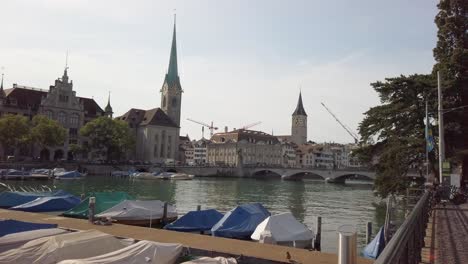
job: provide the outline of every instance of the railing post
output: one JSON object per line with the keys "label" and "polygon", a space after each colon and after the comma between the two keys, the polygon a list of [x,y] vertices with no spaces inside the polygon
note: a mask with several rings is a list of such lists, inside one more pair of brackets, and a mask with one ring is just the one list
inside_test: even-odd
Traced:
{"label": "railing post", "polygon": [[88,217],[89,222],[92,223],[94,222],[95,206],[95,197],[90,197],[89,200]]}
{"label": "railing post", "polygon": [[366,244],[369,244],[371,242],[372,238],[372,222],[367,222],[366,237]]}
{"label": "railing post", "polygon": [[354,226],[350,225],[343,225],[338,228],[339,237],[338,260],[338,264],[357,264],[357,256],[356,252],[357,242],[356,230],[355,230]]}
{"label": "railing post", "polygon": [[318,251],[321,251],[321,234],[322,218],[319,216],[317,216],[316,221],[316,234],[314,242],[314,249]]}

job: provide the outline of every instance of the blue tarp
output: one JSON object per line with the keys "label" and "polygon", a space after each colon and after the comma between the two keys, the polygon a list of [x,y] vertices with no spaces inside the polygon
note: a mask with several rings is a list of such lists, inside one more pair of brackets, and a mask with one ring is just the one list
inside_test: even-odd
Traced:
{"label": "blue tarp", "polygon": [[9,234],[34,230],[41,229],[57,228],[57,224],[42,224],[12,220],[0,220],[0,236],[3,236]]}
{"label": "blue tarp", "polygon": [[64,196],[53,196],[41,197],[34,200],[30,202],[23,204],[11,208],[9,209],[30,212],[48,212],[61,211],[65,211],[69,210],[77,205],[81,202],[79,198],[75,196],[71,195]]}
{"label": "blue tarp", "polygon": [[265,219],[271,215],[260,203],[253,203],[251,204],[247,204],[241,205],[228,212],[224,216],[219,222],[215,224],[211,230],[213,236],[233,238],[248,239],[252,234],[255,230],[258,225]]}
{"label": "blue tarp", "polygon": [[380,254],[383,250],[385,246],[384,230],[382,226],[379,231],[373,240],[363,249],[362,253],[364,257],[369,258],[376,259]]}
{"label": "blue tarp", "polygon": [[53,192],[15,192],[7,191],[0,193],[0,208],[8,208],[30,202],[38,198],[48,196],[57,196],[70,195],[66,192],[61,190]]}
{"label": "blue tarp", "polygon": [[181,217],[174,222],[167,225],[164,228],[169,230],[187,232],[205,231],[209,231],[223,216],[223,214],[214,209],[210,209],[206,210],[196,211],[191,211]]}

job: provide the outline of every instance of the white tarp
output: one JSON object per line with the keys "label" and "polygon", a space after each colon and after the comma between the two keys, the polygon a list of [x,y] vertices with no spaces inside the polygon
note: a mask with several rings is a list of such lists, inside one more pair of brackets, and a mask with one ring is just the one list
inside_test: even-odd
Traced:
{"label": "white tarp", "polygon": [[[115,220],[131,220],[154,219],[160,219],[163,217],[164,205],[163,201],[155,200],[147,200],[143,201],[135,200],[125,200],[120,203],[99,214],[96,215],[96,217],[109,217]],[[171,205],[167,205],[167,218],[176,218],[178,215],[175,207]]]}
{"label": "white tarp", "polygon": [[63,229],[55,228],[51,228],[47,229],[41,229],[29,231],[14,233],[6,235],[0,238],[0,253],[12,249],[17,248],[30,241],[38,238],[52,236],[69,232]]}
{"label": "white tarp", "polygon": [[116,251],[94,257],[84,259],[68,260],[62,261],[58,264],[125,264],[129,263],[138,264],[171,264],[175,263],[182,251],[183,247],[181,244],[162,243],[147,241],[144,240],[137,243]]}
{"label": "white tarp", "polygon": [[27,243],[18,248],[7,251],[0,254],[0,263],[29,264],[49,264],[56,263],[62,260],[87,258],[105,254],[109,252],[115,251],[125,247],[118,239],[110,235],[94,230],[75,232],[48,237],[38,238]]}
{"label": "white tarp", "polygon": [[237,263],[236,259],[232,258],[217,257],[213,258],[207,257],[202,257],[195,260],[184,262],[181,264],[237,264]]}
{"label": "white tarp", "polygon": [[291,213],[281,213],[283,214],[273,215],[269,217],[259,224],[254,232],[251,236],[252,239],[258,241],[261,239],[262,233],[271,235],[271,236],[276,243],[281,244],[292,245],[296,244],[296,247],[300,247],[307,246],[304,244],[310,244],[314,236],[313,232],[310,230],[303,224],[298,221],[294,217]]}

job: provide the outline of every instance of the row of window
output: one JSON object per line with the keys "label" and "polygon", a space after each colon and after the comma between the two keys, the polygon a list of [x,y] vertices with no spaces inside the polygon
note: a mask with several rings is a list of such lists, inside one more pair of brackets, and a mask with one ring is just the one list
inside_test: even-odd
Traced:
{"label": "row of window", "polygon": [[61,111],[57,113],[57,117],[55,118],[55,114],[53,111],[49,110],[48,109],[45,113],[46,116],[50,119],[56,119],[58,122],[65,126],[69,125],[68,126],[76,129],[79,125],[79,115],[75,113],[68,116],[66,112]]}

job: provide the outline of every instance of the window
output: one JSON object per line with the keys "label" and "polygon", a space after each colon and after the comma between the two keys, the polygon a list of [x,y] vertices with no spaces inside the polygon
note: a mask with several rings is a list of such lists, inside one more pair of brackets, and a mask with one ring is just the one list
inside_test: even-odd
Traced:
{"label": "window", "polygon": [[177,99],[178,98],[174,97],[172,99],[172,106],[175,107],[176,107],[177,103]]}
{"label": "window", "polygon": [[78,129],[76,128],[70,128],[69,131],[69,136],[72,137],[76,137],[78,134]]}
{"label": "window", "polygon": [[70,126],[74,128],[77,128],[79,125],[79,115],[77,114],[72,114],[70,117]]}
{"label": "window", "polygon": [[53,112],[49,110],[48,109],[45,113],[45,116],[50,119],[53,119]]}
{"label": "window", "polygon": [[166,107],[166,96],[165,98],[164,96],[163,101],[162,107]]}
{"label": "window", "polygon": [[161,157],[165,157],[164,154],[165,145],[166,141],[166,131],[164,130],[162,131],[161,140],[160,156]]}
{"label": "window", "polygon": [[172,148],[171,144],[172,146],[172,136],[168,136],[167,152],[168,155],[170,155],[172,151],[171,146]]}
{"label": "window", "polygon": [[59,95],[59,101],[62,102],[68,102],[68,99],[69,97],[65,95],[60,94],[62,95]]}
{"label": "window", "polygon": [[62,124],[63,125],[67,124],[66,123],[66,113],[64,112],[59,112],[58,115],[58,122]]}
{"label": "window", "polygon": [[156,159],[157,157],[158,151],[157,144],[154,145],[153,155]]}

